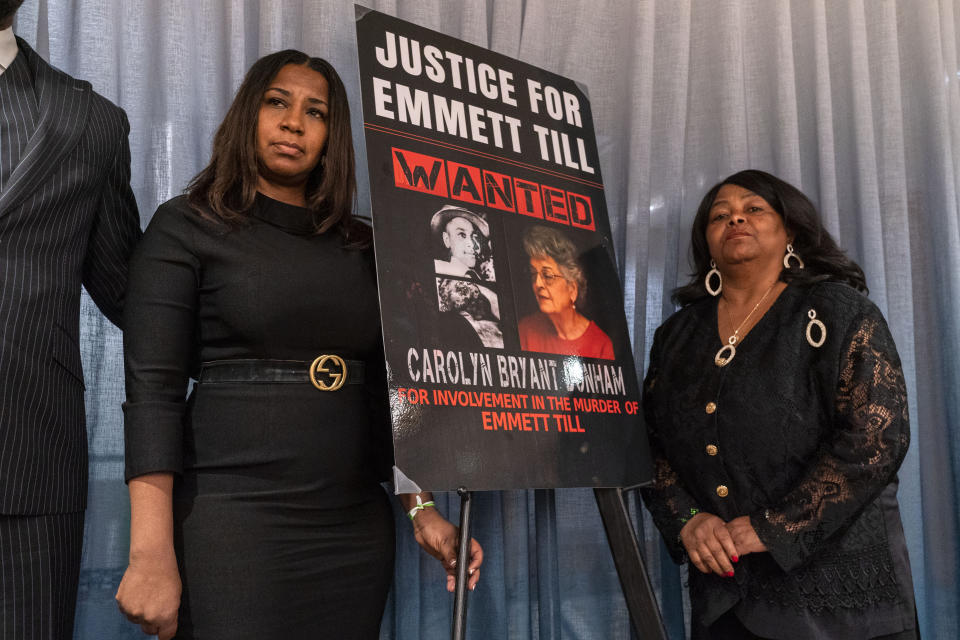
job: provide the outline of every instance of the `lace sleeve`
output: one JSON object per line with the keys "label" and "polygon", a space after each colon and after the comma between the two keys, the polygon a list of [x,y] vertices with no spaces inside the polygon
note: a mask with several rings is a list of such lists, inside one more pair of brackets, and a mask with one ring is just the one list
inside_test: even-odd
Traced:
{"label": "lace sleeve", "polygon": [[686,552],[679,540],[679,533],[685,523],[699,511],[699,506],[685,487],[665,456],[661,442],[657,422],[654,417],[653,405],[656,395],[654,391],[658,375],[658,341],[655,335],[648,372],[644,382],[643,397],[644,414],[649,436],[650,449],[654,470],[653,484],[641,490],[641,495],[657,526],[674,561],[680,564],[686,561]]}
{"label": "lace sleeve", "polygon": [[781,568],[788,571],[802,564],[856,519],[862,509],[869,505],[894,478],[909,445],[909,427],[905,385],[896,349],[884,320],[875,308],[856,321],[841,348],[835,406],[835,424],[832,432],[821,445],[818,455],[802,480],[778,505],[759,514],[751,514],[751,521],[757,533]]}

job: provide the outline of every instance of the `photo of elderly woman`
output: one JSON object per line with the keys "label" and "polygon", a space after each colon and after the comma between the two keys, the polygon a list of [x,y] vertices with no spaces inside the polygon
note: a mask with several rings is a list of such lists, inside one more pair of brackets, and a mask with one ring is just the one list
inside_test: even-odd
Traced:
{"label": "photo of elderly woman", "polygon": [[466,281],[455,279],[438,279],[437,284],[439,303],[439,310],[449,333],[456,334],[452,344],[460,343],[474,331],[479,342],[475,347],[503,348],[504,344],[502,332],[499,323],[499,306],[496,294],[485,287]]}
{"label": "photo of elderly woman", "polygon": [[523,238],[523,247],[529,259],[529,280],[539,310],[522,318],[518,326],[521,350],[606,359],[615,359],[611,338],[595,323],[578,309],[578,305],[583,308],[587,292],[587,280],[574,243],[561,231],[545,226],[534,226],[526,231]]}

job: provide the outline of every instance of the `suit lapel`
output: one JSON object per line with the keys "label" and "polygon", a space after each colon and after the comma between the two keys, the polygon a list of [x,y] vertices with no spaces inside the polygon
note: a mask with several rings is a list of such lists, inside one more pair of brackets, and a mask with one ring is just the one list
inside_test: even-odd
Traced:
{"label": "suit lapel", "polygon": [[18,38],[18,47],[25,56],[32,75],[39,111],[38,124],[7,184],[7,188],[0,195],[0,217],[5,215],[41,186],[53,172],[59,168],[61,158],[74,148],[86,122],[91,90],[89,83],[75,79],[53,68],[35,53],[23,40]]}

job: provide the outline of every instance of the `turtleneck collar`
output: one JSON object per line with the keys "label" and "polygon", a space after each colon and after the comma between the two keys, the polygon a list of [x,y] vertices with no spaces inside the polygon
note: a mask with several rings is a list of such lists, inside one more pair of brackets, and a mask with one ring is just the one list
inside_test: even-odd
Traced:
{"label": "turtleneck collar", "polygon": [[255,202],[250,213],[254,218],[292,234],[301,235],[310,235],[316,232],[316,224],[313,213],[310,209],[288,204],[271,198],[257,191]]}

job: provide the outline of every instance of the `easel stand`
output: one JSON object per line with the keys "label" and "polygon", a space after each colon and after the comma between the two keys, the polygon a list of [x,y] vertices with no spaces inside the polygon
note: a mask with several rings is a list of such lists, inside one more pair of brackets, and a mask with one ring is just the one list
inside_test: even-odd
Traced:
{"label": "easel stand", "polygon": [[457,559],[457,571],[452,630],[452,640],[461,640],[465,639],[466,623],[467,594],[469,554],[471,535],[471,521],[470,514],[472,493],[461,486],[457,492],[461,497],[459,545]]}
{"label": "easel stand", "polygon": [[667,637],[655,596],[623,496],[623,489],[619,488],[595,489],[595,496],[621,583],[634,631],[640,640],[666,640]]}
{"label": "easel stand", "polygon": [[[619,488],[595,489],[595,496],[621,584],[634,631],[640,640],[668,640],[653,590],[623,496],[623,490]],[[460,529],[452,633],[452,640],[465,640],[466,620],[469,553],[471,534],[471,492],[461,487],[457,492],[461,496]]]}

